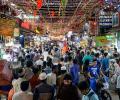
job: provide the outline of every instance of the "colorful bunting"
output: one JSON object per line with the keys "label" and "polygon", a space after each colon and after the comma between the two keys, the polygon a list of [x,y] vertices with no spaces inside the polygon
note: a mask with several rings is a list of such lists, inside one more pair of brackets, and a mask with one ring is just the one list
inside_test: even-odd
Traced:
{"label": "colorful bunting", "polygon": [[102,0],[98,0],[98,2],[101,4],[99,5],[103,5],[104,1]]}
{"label": "colorful bunting", "polygon": [[46,16],[45,11],[41,11],[42,18],[43,17],[45,17]]}
{"label": "colorful bunting", "polygon": [[51,16],[54,17],[55,16],[55,12],[53,11],[51,11]]}
{"label": "colorful bunting", "polygon": [[30,28],[30,23],[25,21],[21,24],[21,27],[28,29]]}
{"label": "colorful bunting", "polygon": [[42,0],[37,0],[37,8],[40,9],[41,9],[42,5]]}
{"label": "colorful bunting", "polygon": [[61,11],[62,9],[61,13],[62,11],[62,16],[66,15],[65,14],[65,9],[68,2],[68,0],[61,0],[61,8],[62,6]]}
{"label": "colorful bunting", "polygon": [[64,8],[65,8],[68,2],[68,0],[61,0],[61,3]]}
{"label": "colorful bunting", "polygon": [[86,3],[89,1],[87,0],[83,1]]}
{"label": "colorful bunting", "polygon": [[83,11],[80,11],[79,13],[78,11],[78,15],[80,15],[80,16],[84,14]]}
{"label": "colorful bunting", "polygon": [[37,10],[34,10],[33,14],[34,16],[34,18],[37,14]]}
{"label": "colorful bunting", "polygon": [[39,16],[42,17],[42,13],[40,13]]}

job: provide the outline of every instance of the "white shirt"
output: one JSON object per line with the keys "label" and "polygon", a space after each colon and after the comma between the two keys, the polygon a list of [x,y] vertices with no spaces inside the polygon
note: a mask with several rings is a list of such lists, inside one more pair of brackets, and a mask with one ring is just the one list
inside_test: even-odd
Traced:
{"label": "white shirt", "polygon": [[24,77],[28,80],[32,78],[34,74],[35,73],[33,73],[31,68],[25,68],[25,73]]}
{"label": "white shirt", "polygon": [[21,91],[20,86],[21,82],[26,81],[26,79],[20,78],[16,79],[18,80],[13,80],[12,84],[13,82],[13,86],[14,88],[16,93]]}
{"label": "white shirt", "polygon": [[35,65],[39,65],[43,66],[43,61],[40,59],[36,61],[35,64]]}
{"label": "white shirt", "polygon": [[117,78],[117,82],[116,87],[118,89],[120,89],[120,74]]}
{"label": "white shirt", "polygon": [[44,61],[47,61],[48,53],[47,51],[44,51],[42,55],[44,56]]}
{"label": "white shirt", "polygon": [[120,75],[120,68],[118,64],[116,63],[114,64],[115,68],[114,74],[119,75]]}
{"label": "white shirt", "polygon": [[56,85],[56,74],[55,73],[51,73],[47,75],[47,83],[50,85]]}
{"label": "white shirt", "polygon": [[32,92],[24,92],[20,91],[20,92],[14,94],[12,100],[33,100],[33,96]]}
{"label": "white shirt", "polygon": [[10,62],[12,61],[12,55],[8,54],[4,54],[6,55],[3,55],[3,59],[4,59]]}

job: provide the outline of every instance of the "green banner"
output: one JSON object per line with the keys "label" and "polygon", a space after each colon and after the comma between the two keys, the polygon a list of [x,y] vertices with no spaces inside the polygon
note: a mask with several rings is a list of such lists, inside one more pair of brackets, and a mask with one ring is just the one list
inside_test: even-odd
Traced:
{"label": "green banner", "polygon": [[96,45],[97,47],[101,46],[105,46],[114,44],[115,42],[115,36],[113,35],[107,35],[105,36],[97,36],[95,39]]}

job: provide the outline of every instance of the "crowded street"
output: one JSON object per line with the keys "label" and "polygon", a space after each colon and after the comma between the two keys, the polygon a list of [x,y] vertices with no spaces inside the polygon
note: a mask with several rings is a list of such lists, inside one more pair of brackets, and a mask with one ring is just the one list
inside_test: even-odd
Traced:
{"label": "crowded street", "polygon": [[120,100],[120,0],[0,0],[0,100]]}

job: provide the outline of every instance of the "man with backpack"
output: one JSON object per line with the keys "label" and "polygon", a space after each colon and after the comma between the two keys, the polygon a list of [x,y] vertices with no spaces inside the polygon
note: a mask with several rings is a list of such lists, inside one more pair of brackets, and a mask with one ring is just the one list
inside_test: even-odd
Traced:
{"label": "man with backpack", "polygon": [[84,81],[80,82],[78,86],[79,88],[79,89],[83,95],[82,98],[82,100],[99,100],[98,96],[97,95],[90,87],[90,85],[88,81]]}

